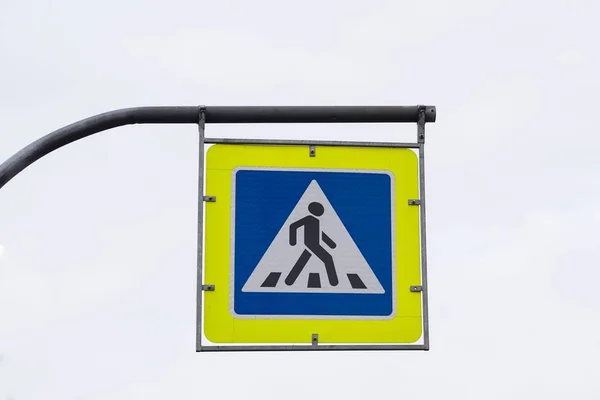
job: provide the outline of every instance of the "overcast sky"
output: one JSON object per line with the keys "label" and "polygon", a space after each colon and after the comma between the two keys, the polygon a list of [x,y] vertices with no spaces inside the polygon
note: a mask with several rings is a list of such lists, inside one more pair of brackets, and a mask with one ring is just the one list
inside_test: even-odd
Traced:
{"label": "overcast sky", "polygon": [[[43,158],[0,190],[0,400],[51,399],[308,399],[418,398],[423,399],[597,399],[600,394],[600,318],[599,263],[600,195],[597,123],[600,60],[598,49],[600,3],[593,0],[319,1],[86,1],[0,0],[0,162],[49,131],[88,116],[116,108],[145,105],[437,105],[439,122],[427,125],[427,177],[431,318],[431,352],[195,354],[197,130],[194,126],[142,126],[119,128],[72,144]],[[393,140],[415,139],[415,126],[336,125],[272,126],[208,126],[207,136]]]}

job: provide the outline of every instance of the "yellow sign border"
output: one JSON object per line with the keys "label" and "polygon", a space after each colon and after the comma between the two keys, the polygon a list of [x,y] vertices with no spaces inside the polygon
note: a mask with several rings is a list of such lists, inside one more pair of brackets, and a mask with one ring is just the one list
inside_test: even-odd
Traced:
{"label": "yellow sign border", "polygon": [[[206,195],[216,196],[216,202],[206,203],[205,218],[205,282],[215,286],[215,290],[204,292],[204,333],[209,342],[218,343],[311,343],[313,334],[318,334],[319,343],[415,343],[421,337],[423,320],[421,292],[410,292],[410,286],[421,285],[419,207],[409,205],[409,200],[419,198],[418,157],[412,150],[400,148],[359,148],[353,147],[319,146],[314,157],[310,156],[308,146],[284,145],[256,145],[216,144],[209,148],[206,158]],[[236,318],[230,311],[231,291],[230,287],[231,265],[231,200],[233,171],[239,167],[250,167],[379,170],[389,171],[395,177],[396,259],[396,312],[394,318],[385,320],[369,319],[284,319]]]}

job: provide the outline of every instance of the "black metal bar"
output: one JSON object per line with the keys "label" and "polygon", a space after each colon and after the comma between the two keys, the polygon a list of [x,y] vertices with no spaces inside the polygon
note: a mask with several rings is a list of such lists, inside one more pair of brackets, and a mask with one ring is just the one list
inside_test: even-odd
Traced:
{"label": "black metal bar", "polygon": [[436,122],[436,108],[432,106],[300,106],[266,107],[259,106],[245,107],[218,107],[206,107],[206,123],[230,123],[403,123],[418,122],[420,109],[425,109],[426,122]]}
{"label": "black metal bar", "polygon": [[315,107],[311,106],[295,107],[234,107],[167,106],[163,107],[141,107],[122,109],[104,113],[79,121],[55,131],[35,141],[18,152],[0,165],[0,189],[15,176],[40,158],[61,147],[93,134],[116,127],[132,124],[198,124],[200,110],[204,110],[207,123],[373,123],[395,123],[418,122],[420,110],[425,110],[425,122],[434,122],[436,118],[436,110],[434,106],[331,106]]}

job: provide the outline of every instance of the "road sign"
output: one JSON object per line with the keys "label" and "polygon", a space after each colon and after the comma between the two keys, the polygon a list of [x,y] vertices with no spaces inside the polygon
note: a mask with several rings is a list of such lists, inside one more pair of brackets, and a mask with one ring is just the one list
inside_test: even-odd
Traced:
{"label": "road sign", "polygon": [[311,343],[313,333],[318,335],[320,343],[413,343],[420,338],[422,331],[421,295],[410,288],[420,285],[419,208],[408,201],[418,199],[418,164],[416,154],[409,149],[383,148],[319,147],[316,153],[309,152],[308,146],[263,146],[215,145],[208,150],[206,169],[206,194],[215,197],[216,201],[206,203],[206,283],[214,286],[214,291],[205,291],[205,336],[214,343]]}
{"label": "road sign", "polygon": [[[247,256],[234,257],[234,277],[245,278],[244,267],[250,267],[252,272],[242,287],[241,292],[298,293],[342,293],[353,294],[370,293],[381,294],[386,292],[362,254],[369,245],[372,253],[391,255],[391,203],[390,176],[385,173],[383,179],[375,174],[366,175],[360,172],[344,173],[331,171],[282,169],[266,171],[258,169],[237,169],[235,186],[240,188],[233,203],[247,203],[249,197],[258,200],[252,204],[255,208],[272,209],[272,205],[267,193],[253,191],[251,187],[243,188],[243,180],[254,181],[260,180],[287,193],[294,200],[302,187],[307,187],[256,266],[252,269],[252,259]],[[370,238],[361,252],[320,186],[318,180],[324,185],[329,184],[331,192],[336,191],[338,200],[347,208],[355,188],[362,181],[381,190],[376,203],[362,202],[349,205],[354,208],[347,218],[368,214],[379,217],[383,227],[369,236],[371,227],[364,223],[374,221],[355,221],[360,232]],[[261,212],[240,211],[234,206],[235,220],[240,221],[245,218],[253,219],[253,223],[244,225],[233,234],[240,237],[234,249],[234,254],[244,253],[244,243],[256,240],[254,225],[259,229],[269,228],[268,224],[259,220]],[[298,315],[322,314],[327,301],[311,307],[306,302],[298,305],[304,309]],[[382,275],[393,276],[393,259],[386,257],[381,263]],[[238,309],[248,305],[243,299],[236,299],[234,306]],[[290,205],[280,202],[276,206],[281,207],[284,215]],[[263,304],[259,302],[252,306],[259,315]],[[332,301],[339,301],[340,296],[332,296]],[[313,296],[306,296],[309,302]],[[388,293],[393,291],[390,285]]]}
{"label": "road sign", "polygon": [[[304,318],[366,316],[385,318],[393,315],[393,281],[394,271],[392,237],[392,197],[393,178],[387,173],[370,173],[366,171],[355,171],[311,169],[244,169],[236,169],[234,179],[235,195],[233,199],[234,236],[232,279],[234,283],[232,313],[239,317]],[[373,190],[367,202],[355,188],[363,186]],[[264,219],[264,214],[270,214],[270,218]],[[267,190],[255,190],[260,186]]]}

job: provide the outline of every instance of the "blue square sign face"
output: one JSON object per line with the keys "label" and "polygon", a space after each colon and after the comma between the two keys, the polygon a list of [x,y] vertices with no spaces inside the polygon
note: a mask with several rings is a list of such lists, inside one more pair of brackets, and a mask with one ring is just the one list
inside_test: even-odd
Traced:
{"label": "blue square sign face", "polygon": [[395,316],[395,256],[394,175],[387,171],[362,170],[312,169],[236,168],[233,173],[232,216],[232,292],[231,311],[237,318],[390,319]]}

